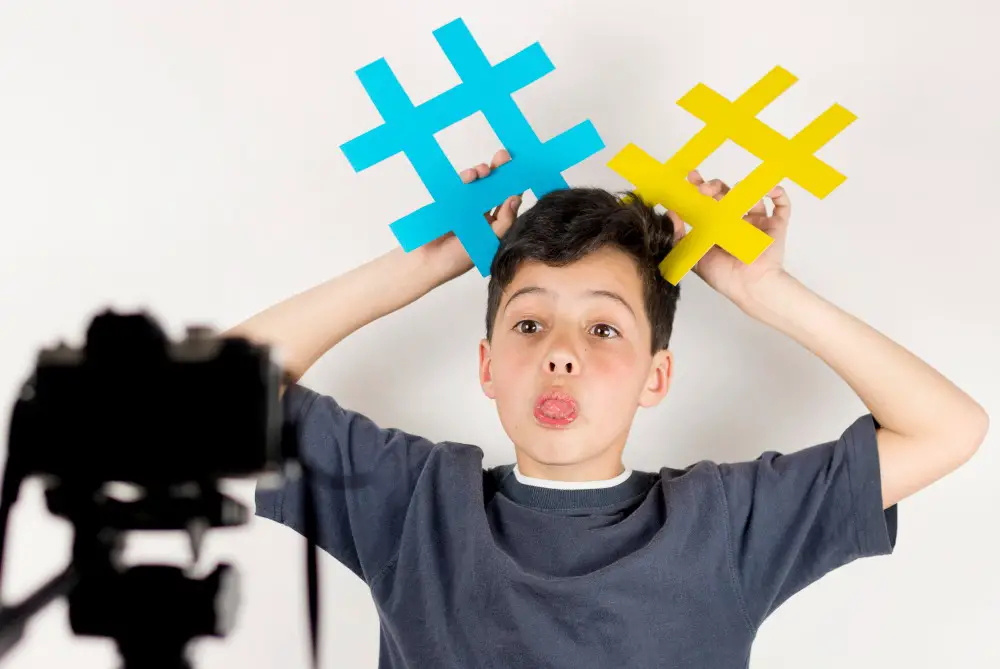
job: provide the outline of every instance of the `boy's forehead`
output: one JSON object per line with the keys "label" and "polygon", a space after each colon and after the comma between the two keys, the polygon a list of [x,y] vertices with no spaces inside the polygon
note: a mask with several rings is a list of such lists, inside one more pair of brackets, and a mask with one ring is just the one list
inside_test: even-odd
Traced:
{"label": "boy's forehead", "polygon": [[602,250],[588,255],[576,262],[561,266],[552,266],[539,261],[522,262],[505,291],[505,302],[510,300],[514,294],[527,288],[533,288],[532,293],[543,296],[556,297],[564,296],[570,297],[596,291],[607,291],[619,294],[628,302],[641,305],[642,295],[642,285],[634,260],[629,256],[617,250]]}

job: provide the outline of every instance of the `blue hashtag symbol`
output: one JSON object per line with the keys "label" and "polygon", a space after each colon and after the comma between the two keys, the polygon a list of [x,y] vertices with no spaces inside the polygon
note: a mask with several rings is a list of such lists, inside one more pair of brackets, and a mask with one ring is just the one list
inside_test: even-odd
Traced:
{"label": "blue hashtag symbol", "polygon": [[[385,123],[340,146],[356,173],[403,151],[435,201],[393,222],[389,227],[407,253],[449,232],[454,232],[483,277],[487,276],[500,241],[481,214],[513,194],[530,190],[539,198],[550,191],[569,187],[560,173],[604,148],[604,144],[591,122],[585,121],[542,144],[510,95],[555,69],[538,42],[494,66],[490,64],[461,18],[441,27],[432,33],[463,83],[415,107],[383,57],[355,72]],[[437,141],[434,134],[481,110],[512,158],[510,162],[493,171],[489,178],[464,184]]]}

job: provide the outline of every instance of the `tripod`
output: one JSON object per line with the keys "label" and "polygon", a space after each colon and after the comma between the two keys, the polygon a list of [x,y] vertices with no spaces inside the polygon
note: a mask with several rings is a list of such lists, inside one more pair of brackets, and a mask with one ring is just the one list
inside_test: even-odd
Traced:
{"label": "tripod", "polygon": [[212,573],[199,580],[186,575],[182,568],[170,565],[137,565],[125,569],[120,562],[126,529],[188,529],[196,560],[204,527],[239,526],[247,522],[248,511],[242,504],[207,485],[190,485],[148,492],[142,500],[125,502],[106,496],[92,486],[60,486],[46,491],[49,510],[70,520],[75,526],[72,565],[19,606],[0,611],[0,628],[6,631],[0,643],[0,655],[15,644],[23,632],[23,626],[34,613],[59,596],[67,595],[71,627],[76,635],[112,638],[116,644],[125,669],[192,669],[186,653],[190,641],[199,636],[225,637],[233,628],[239,603],[238,573],[231,564],[218,564]]}

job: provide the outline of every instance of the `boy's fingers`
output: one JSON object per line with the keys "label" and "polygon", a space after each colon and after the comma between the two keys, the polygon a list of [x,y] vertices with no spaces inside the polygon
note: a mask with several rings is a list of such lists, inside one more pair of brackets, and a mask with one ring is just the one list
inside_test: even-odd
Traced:
{"label": "boy's fingers", "polygon": [[688,175],[688,181],[695,185],[699,186],[704,183],[704,179],[701,177],[700,173],[696,170],[692,170]]}
{"label": "boy's fingers", "polygon": [[460,172],[460,177],[463,183],[470,183],[479,178],[488,176],[492,170],[511,160],[510,154],[505,149],[497,152],[494,156],[490,165],[485,163],[481,163],[471,168],[466,169]]}
{"label": "boy's fingers", "polygon": [[[509,152],[504,148],[495,153],[489,165],[482,163],[459,173],[463,183],[469,183],[479,178],[487,177],[492,170],[510,161],[511,157]],[[516,216],[516,208],[512,212],[508,211],[511,215],[508,223],[505,218],[505,210],[509,210],[511,202],[516,198],[516,207],[520,206],[522,194],[507,199],[504,203],[491,210],[484,213],[485,218],[496,230],[498,226],[504,226],[504,232]]]}
{"label": "boy's fingers", "polygon": [[686,228],[685,224],[678,214],[671,210],[667,210],[668,219],[673,223],[674,244],[676,244],[679,240],[683,238],[686,233]]}
{"label": "boy's fingers", "polygon": [[791,206],[790,198],[782,187],[778,186],[768,194],[774,204],[774,209],[772,213],[772,218],[777,220],[782,223],[786,223],[790,220]]}
{"label": "boy's fingers", "polygon": [[713,179],[706,183],[710,186],[710,187],[724,195],[729,192],[730,188],[725,182],[720,179]]}
{"label": "boy's fingers", "polygon": [[498,208],[495,220],[491,226],[498,237],[502,237],[510,228],[517,216],[518,211],[522,201],[521,196],[514,195],[509,198]]}
{"label": "boy's fingers", "polygon": [[498,167],[510,161],[511,157],[509,153],[506,149],[501,149],[495,154],[491,163],[491,167],[494,168]]}
{"label": "boy's fingers", "polygon": [[714,179],[698,186],[699,192],[705,195],[712,197],[717,200],[721,200],[730,189],[725,183],[718,179]]}

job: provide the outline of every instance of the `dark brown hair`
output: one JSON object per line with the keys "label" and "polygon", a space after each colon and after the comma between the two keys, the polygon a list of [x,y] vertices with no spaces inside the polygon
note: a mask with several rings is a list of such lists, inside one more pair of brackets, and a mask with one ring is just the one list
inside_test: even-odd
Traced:
{"label": "dark brown hair", "polygon": [[519,266],[526,261],[539,261],[550,266],[565,266],[607,246],[623,251],[635,260],[643,287],[645,312],[651,325],[652,354],[668,347],[679,295],[679,287],[667,282],[660,273],[658,265],[672,247],[673,225],[667,216],[659,213],[633,193],[615,193],[595,188],[570,188],[549,192],[521,215],[502,239],[491,265],[486,318],[486,338],[490,340],[503,292],[513,279]]}

